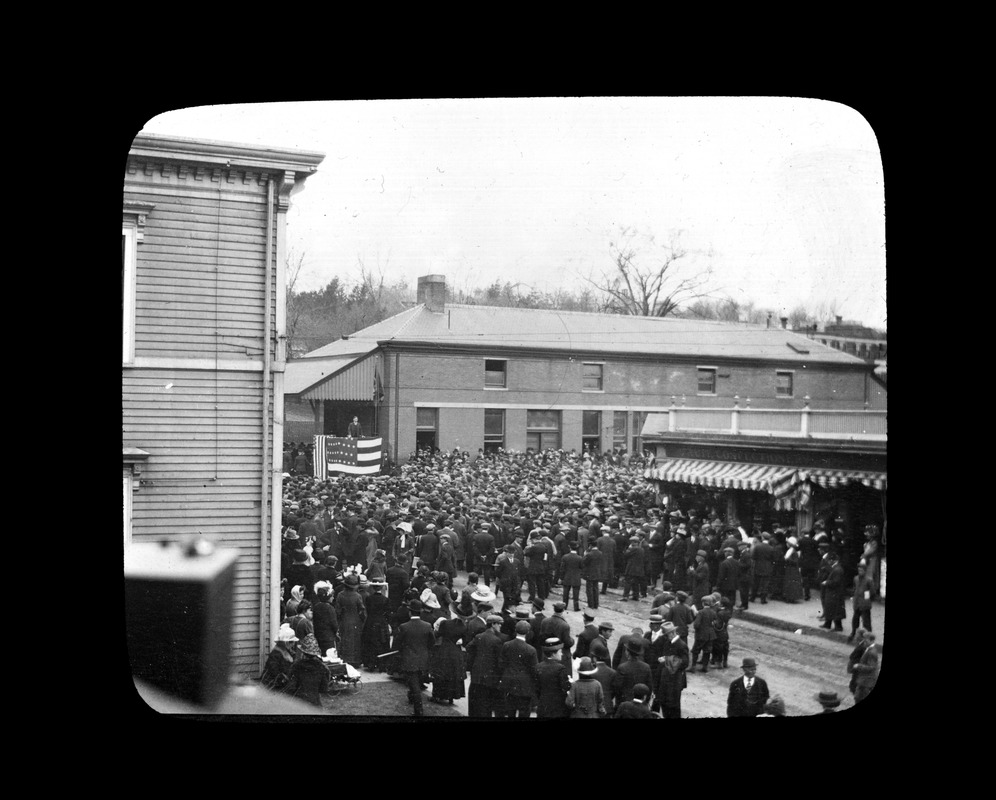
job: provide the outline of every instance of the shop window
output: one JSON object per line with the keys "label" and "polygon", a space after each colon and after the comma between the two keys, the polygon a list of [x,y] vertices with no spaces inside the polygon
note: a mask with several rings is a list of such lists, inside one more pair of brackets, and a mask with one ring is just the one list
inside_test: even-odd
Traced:
{"label": "shop window", "polygon": [[583,363],[583,383],[582,387],[584,391],[603,391],[603,364],[597,363]]}
{"label": "shop window", "polygon": [[597,411],[586,411],[582,411],[582,448],[593,453],[599,453],[601,446],[601,412]]}
{"label": "shop window", "polygon": [[559,449],[561,438],[561,415],[559,411],[543,410],[527,410],[527,448],[537,452],[548,448]]}
{"label": "shop window", "polygon": [[505,436],[505,411],[501,409],[485,409],[484,414],[484,449],[486,453],[496,453],[500,448],[504,448]]}
{"label": "shop window", "polygon": [[624,411],[615,411],[613,414],[613,440],[612,445],[613,449],[618,450],[626,449],[626,440],[628,413]]}
{"label": "shop window", "polygon": [[485,388],[507,388],[507,361],[500,359],[485,359],[485,380],[484,384]]}
{"label": "shop window", "polygon": [[793,372],[789,371],[776,371],[776,396],[779,397],[789,398],[793,397]]}
{"label": "shop window", "polygon": [[697,371],[698,375],[698,387],[697,391],[699,395],[707,394],[712,395],[716,395],[716,381],[717,369],[712,367],[699,367]]}
{"label": "shop window", "polygon": [[643,412],[637,411],[632,413],[632,442],[631,453],[636,454],[642,453],[642,430],[648,416],[649,412]]}

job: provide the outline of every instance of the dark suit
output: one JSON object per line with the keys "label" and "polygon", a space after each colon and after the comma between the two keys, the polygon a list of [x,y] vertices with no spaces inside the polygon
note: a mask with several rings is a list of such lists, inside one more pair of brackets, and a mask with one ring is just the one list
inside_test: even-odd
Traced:
{"label": "dark suit", "polygon": [[408,698],[414,704],[416,716],[421,716],[423,712],[422,685],[423,678],[429,671],[430,655],[435,643],[432,625],[417,617],[401,625],[394,640],[394,648],[399,650],[399,669],[405,676],[408,686]]}
{"label": "dark suit", "polygon": [[623,679],[619,676],[618,672],[613,669],[605,662],[597,661],[595,679],[601,683],[603,690],[603,700],[607,716],[611,716],[619,703],[619,695],[621,691]]}
{"label": "dark suit", "polygon": [[493,534],[484,529],[473,535],[470,540],[473,557],[474,569],[479,575],[484,584],[490,587],[494,580],[494,569],[496,540]]}
{"label": "dark suit", "polygon": [[634,699],[634,686],[639,682],[651,688],[652,678],[650,667],[644,662],[633,658],[620,664],[617,672],[620,677],[619,696],[619,703]]}
{"label": "dark suit", "polygon": [[591,549],[584,556],[582,562],[582,575],[585,581],[587,606],[597,610],[599,601],[599,584],[604,578],[604,555],[597,549]]}
{"label": "dark suit", "polygon": [[569,678],[573,678],[573,666],[570,648],[575,644],[570,631],[570,625],[562,616],[555,615],[543,620],[540,627],[540,644],[544,643],[549,638],[557,638],[562,644],[560,659],[566,670]]}
{"label": "dark suit", "polygon": [[752,556],[754,579],[751,596],[751,601],[759,595],[762,603],[766,603],[769,590],[769,584],[773,568],[772,562],[774,551],[770,545],[763,541],[754,546]]}
{"label": "dark suit", "polygon": [[573,656],[575,658],[582,658],[589,655],[591,642],[598,636],[598,627],[593,623],[589,623],[579,634]]}
{"label": "dark suit", "polygon": [[646,596],[646,575],[645,554],[643,549],[638,543],[632,543],[630,547],[622,554],[625,561],[623,599],[628,599],[631,591],[635,600]]}
{"label": "dark suit", "polygon": [[763,679],[755,677],[750,692],[745,689],[745,678],[742,676],[730,684],[727,707],[727,717],[755,717],[762,713],[763,709],[769,698],[769,691],[766,683]]}
{"label": "dark suit", "polygon": [[621,663],[624,662],[628,644],[635,645],[640,648],[640,652],[635,657],[646,663],[646,649],[648,641],[643,635],[632,633],[621,636],[613,654],[612,663],[612,667],[618,670]]}
{"label": "dark suit", "polygon": [[569,594],[573,591],[574,600],[573,607],[575,611],[580,610],[579,603],[579,593],[581,582],[581,575],[582,557],[576,552],[572,551],[562,556],[561,561],[561,576],[563,587],[563,601],[566,605],[569,601]]}
{"label": "dark suit", "polygon": [[505,637],[489,628],[474,637],[467,646],[467,653],[470,670],[470,681],[468,693],[468,717],[490,718],[494,715],[503,716],[504,707],[498,688],[501,675],[501,650],[506,641]]}
{"label": "dark suit", "polygon": [[501,673],[499,688],[505,697],[506,707],[506,716],[510,718],[528,718],[531,704],[536,697],[536,679],[535,670],[538,663],[537,652],[532,646],[519,638],[503,643],[500,653]]}
{"label": "dark suit", "polygon": [[673,669],[668,669],[664,664],[659,664],[657,683],[655,690],[655,706],[659,705],[664,719],[681,718],[681,693],[687,685],[686,671],[690,663],[689,649],[686,643],[678,636],[674,641],[668,640],[663,647],[663,656],[672,660]]}
{"label": "dark suit", "polygon": [[570,687],[570,683],[567,670],[558,658],[547,658],[538,664],[535,671],[537,690],[537,718],[559,718],[568,716],[569,710],[566,704],[566,697]]}

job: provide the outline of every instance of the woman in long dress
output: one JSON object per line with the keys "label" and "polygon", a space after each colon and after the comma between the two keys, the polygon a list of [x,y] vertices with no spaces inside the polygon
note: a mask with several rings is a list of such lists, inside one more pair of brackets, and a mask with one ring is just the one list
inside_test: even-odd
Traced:
{"label": "woman in long dress", "polygon": [[431,652],[430,672],[432,677],[432,702],[452,704],[454,700],[465,697],[464,684],[466,676],[466,667],[463,650],[457,643],[466,632],[466,625],[462,618],[457,617],[452,619],[439,618],[437,632],[438,642]]}
{"label": "woman in long dress", "polygon": [[366,600],[366,609],[367,615],[362,638],[362,651],[363,663],[369,670],[380,671],[381,667],[379,656],[390,651],[388,612],[388,600],[383,594],[383,588],[386,584],[380,581],[373,581],[371,585],[373,590]]}
{"label": "woman in long dress", "polygon": [[366,617],[366,610],[363,598],[358,591],[359,579],[354,573],[346,577],[344,590],[336,597],[335,608],[339,623],[339,657],[351,666],[358,667],[362,664],[362,638]]}
{"label": "woman in long dress", "polygon": [[804,592],[802,584],[800,565],[800,557],[797,540],[794,536],[787,539],[787,548],[783,560],[784,565],[783,570],[782,598],[784,602],[793,603],[799,602],[803,597]]}

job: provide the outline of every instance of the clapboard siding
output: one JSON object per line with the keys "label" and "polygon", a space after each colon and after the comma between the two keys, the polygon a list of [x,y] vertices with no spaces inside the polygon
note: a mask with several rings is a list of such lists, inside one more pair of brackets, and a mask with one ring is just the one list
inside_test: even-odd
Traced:
{"label": "clapboard siding", "polygon": [[[267,392],[264,430],[263,354],[276,354],[275,318],[284,294],[276,282],[277,228],[286,224],[276,202],[281,180],[303,181],[322,160],[322,155],[138,135],[124,175],[125,210],[154,206],[141,216],[142,233],[135,264],[134,364],[169,363],[169,368],[126,366],[123,370],[123,445],[147,451],[132,506],[132,539],[152,541],[198,533],[209,536],[220,546],[238,550],[232,604],[231,667],[246,676],[256,677],[270,646],[259,638],[269,639],[269,584],[271,501],[271,471],[262,461],[264,440],[273,437],[273,387]],[[273,229],[268,232],[268,179],[274,179]],[[265,286],[267,250],[271,256],[271,283]],[[245,369],[232,369],[242,358],[248,362]],[[219,369],[200,368],[217,359]],[[268,289],[271,303],[264,309]]]}
{"label": "clapboard siding", "polygon": [[[136,357],[156,356],[260,358],[265,346],[274,347],[272,335],[263,342],[265,287],[266,221],[265,187],[250,184],[244,197],[233,199],[231,192],[201,192],[192,197],[169,197],[161,192],[136,192],[131,196],[157,206],[148,217],[137,269],[135,344]],[[275,269],[271,277],[271,320],[276,308]]]}

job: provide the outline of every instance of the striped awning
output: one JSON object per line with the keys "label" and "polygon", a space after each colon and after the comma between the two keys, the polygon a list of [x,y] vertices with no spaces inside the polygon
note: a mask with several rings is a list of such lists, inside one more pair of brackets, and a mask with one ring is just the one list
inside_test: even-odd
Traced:
{"label": "striped awning", "polygon": [[842,487],[852,483],[859,483],[867,487],[882,491],[887,489],[887,474],[879,472],[823,469],[799,469],[796,473],[792,482],[793,485],[809,482],[827,489],[833,489]]}
{"label": "striped awning", "polygon": [[791,489],[792,485],[791,477],[796,472],[795,468],[774,465],[696,460],[690,459],[672,459],[644,473],[646,478],[663,482],[683,483],[721,489],[735,489],[761,491],[776,494],[776,488],[782,493]]}

